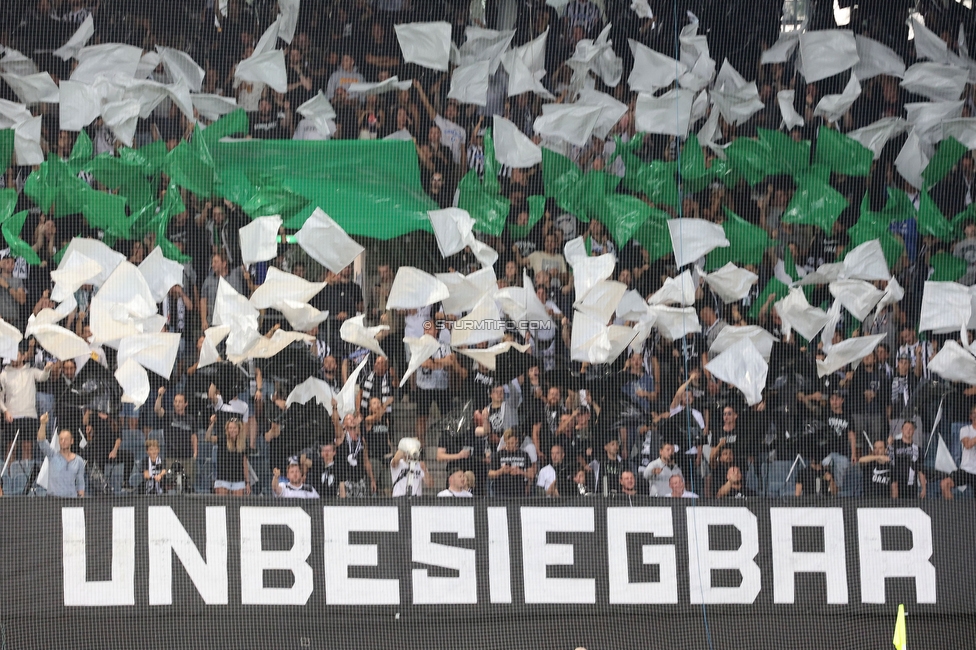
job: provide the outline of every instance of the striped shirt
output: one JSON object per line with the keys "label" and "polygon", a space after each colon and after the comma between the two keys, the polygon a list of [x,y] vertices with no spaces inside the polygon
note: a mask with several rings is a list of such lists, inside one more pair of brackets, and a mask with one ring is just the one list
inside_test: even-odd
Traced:
{"label": "striped shirt", "polygon": [[573,0],[566,5],[565,14],[564,14],[568,21],[570,28],[578,26],[583,28],[587,32],[593,31],[599,23],[601,19],[601,13],[599,7],[593,2],[589,0]]}
{"label": "striped shirt", "polygon": [[[379,397],[384,403],[393,396],[393,388],[389,373],[387,373],[381,376],[377,376],[375,371],[370,371],[361,382],[362,396],[360,407],[364,413],[368,411],[369,401],[371,397]],[[387,407],[386,412],[392,414],[392,405]],[[377,391],[377,381],[378,383],[378,394]]]}

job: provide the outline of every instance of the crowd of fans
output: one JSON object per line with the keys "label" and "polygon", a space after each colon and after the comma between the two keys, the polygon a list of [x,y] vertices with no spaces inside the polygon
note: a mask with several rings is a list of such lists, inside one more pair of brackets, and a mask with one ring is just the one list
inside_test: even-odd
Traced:
{"label": "crowd of fans", "polygon": [[[968,222],[952,242],[921,234],[913,218],[890,227],[905,249],[891,270],[906,293],[865,326],[845,311],[833,339],[884,333],[885,340],[856,367],[817,377],[820,344],[785,335],[771,298],[749,315],[777,264],[790,258],[801,276],[843,257],[864,195],[873,211],[884,207],[888,187],[902,189],[918,208],[919,191],[900,176],[893,163],[905,136],[892,139],[865,178],[832,176],[831,183],[850,203],[830,233],[781,220],[796,188],[792,178],[777,175],[755,186],[716,183],[682,195],[679,208],[655,205],[671,214],[723,223],[727,209],[767,231],[773,243],[753,270],[760,278],[746,298],[727,305],[695,275],[700,332],[672,342],[657,332],[612,364],[587,364],[569,360],[575,290],[564,243],[583,235],[590,255],[615,255],[614,279],[648,297],[679,272],[671,255],[654,260],[636,239],[618,246],[598,219],[584,224],[547,198],[544,217],[525,233],[479,236],[501,253],[495,269],[499,287],[521,286],[525,270],[556,326],[548,330],[506,332],[506,338],[530,344],[529,360],[509,377],[488,369],[450,348],[450,320],[440,304],[405,312],[385,308],[399,262],[371,248],[363,264],[332,274],[293,244],[282,243],[271,262],[243,266],[238,231],[250,221],[237,204],[183,192],[187,211],[174,217],[167,237],[190,257],[182,280],[159,306],[170,330],[185,340],[175,371],[143,407],[75,408],[68,397],[88,363],[114,371],[116,350],[95,348],[88,358],[58,361],[30,338],[0,375],[5,452],[19,433],[12,460],[51,459],[50,493],[66,496],[113,490],[104,476],[120,471],[127,492],[159,494],[176,489],[290,497],[357,497],[375,494],[503,497],[605,495],[696,497],[794,496],[951,497],[976,478],[976,388],[942,382],[927,366],[950,334],[919,339],[916,328],[924,283],[932,273],[931,259],[943,251],[966,261],[964,282],[976,280],[976,223]],[[277,13],[275,1],[229,2],[226,15],[215,16],[214,2],[186,2],[151,10],[140,3],[36,0],[5,5],[2,39],[58,79],[69,75],[70,65],[50,55],[90,13],[95,18],[96,40],[187,50],[206,71],[203,91],[234,98],[250,115],[250,137],[280,139],[413,139],[425,190],[441,208],[457,204],[456,185],[467,172],[485,173],[483,137],[495,114],[505,116],[530,138],[544,99],[529,93],[508,97],[505,68],[492,75],[485,107],[446,98],[451,76],[404,63],[393,28],[396,23],[446,19],[459,47],[467,25],[495,26],[497,3],[337,0],[303,1],[296,35],[287,49],[288,92],[234,81],[234,69]],[[215,382],[202,388],[193,378],[221,278],[247,297],[263,282],[270,266],[328,285],[310,304],[330,314],[300,351],[315,358],[316,375],[338,390],[363,357],[371,358],[359,381],[359,415],[286,415],[292,383],[248,362],[250,383],[224,396]],[[672,54],[676,40],[670,3],[650,2],[651,16],[641,17],[623,0],[571,0],[560,12],[540,0],[523,0],[515,5],[513,47],[547,32],[544,84],[559,102],[572,101],[571,71],[565,64],[581,40],[596,37],[607,23],[625,80],[611,88],[592,75],[586,82],[631,107],[608,134],[566,152],[583,171],[604,169],[623,178],[626,164],[613,151],[635,135],[634,94],[625,83],[633,61],[626,38]],[[10,166],[0,183],[21,193],[17,208],[30,211],[22,234],[43,262],[35,267],[6,251],[0,261],[0,318],[23,332],[29,316],[55,304],[50,296],[56,254],[73,236],[101,237],[79,214],[53,220],[22,193],[30,168]],[[779,34],[759,31],[760,46],[738,71],[757,82],[765,108],[741,125],[719,124],[726,143],[783,125],[775,94],[792,88],[805,125],[789,132],[795,139],[813,139],[823,119],[812,114],[820,96],[841,91],[836,78],[809,84],[788,64],[759,65],[758,56]],[[740,392],[708,372],[709,348],[723,328],[757,324],[776,336],[763,402],[749,407]],[[834,126],[844,132],[901,114],[912,97],[889,75],[866,80],[860,97]],[[541,167],[500,169],[501,194],[511,201],[510,225],[526,223],[529,197],[544,194]],[[168,100],[137,124],[136,146],[163,139],[169,148],[192,135],[192,126]],[[973,200],[973,158],[969,152],[930,193],[944,215],[960,214]],[[340,323],[358,314],[388,326],[382,357],[341,340]],[[427,333],[443,345],[402,390],[397,386],[408,362],[401,339]],[[44,151],[67,158],[76,134],[59,130],[57,108],[39,103]],[[322,134],[294,110],[322,89],[336,110],[334,134]],[[904,29],[864,20],[851,27],[884,42],[912,63],[915,55]],[[642,161],[676,159],[682,139],[651,134],[634,153]],[[933,470],[932,429],[961,455],[960,470],[950,476]],[[84,285],[63,325],[83,336],[90,334],[87,310],[94,287]],[[409,89],[365,97],[347,90],[351,84],[392,78],[413,80]],[[479,264],[469,250],[426,267],[429,272],[477,270]],[[955,49],[958,20],[931,10],[924,18]],[[152,236],[113,244],[135,265],[157,244]],[[89,130],[97,153],[115,153],[119,144],[99,119]],[[280,313],[261,314],[265,333],[282,324]],[[964,116],[976,112],[972,87],[966,85]],[[811,304],[830,304],[825,286],[816,288]],[[162,65],[150,78],[166,81]]]}

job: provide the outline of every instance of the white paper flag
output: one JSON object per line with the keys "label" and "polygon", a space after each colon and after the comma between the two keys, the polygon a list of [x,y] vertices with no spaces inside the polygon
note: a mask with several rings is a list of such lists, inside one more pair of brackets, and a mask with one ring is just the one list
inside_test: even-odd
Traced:
{"label": "white paper flag", "polygon": [[536,133],[540,136],[559,139],[579,147],[584,147],[588,144],[602,112],[602,108],[597,106],[581,106],[570,104],[544,104],[543,109],[543,114],[536,119],[533,127]]}
{"label": "white paper flag", "polygon": [[938,445],[935,463],[935,469],[940,472],[947,474],[951,474],[959,469],[955,462],[951,453],[945,443],[941,434],[938,434]]}
{"label": "white paper flag", "polygon": [[635,112],[635,124],[638,131],[648,133],[654,133],[686,137],[689,129],[691,112],[696,93],[685,89],[673,89],[658,98],[645,92],[638,95]]}
{"label": "white paper flag", "polygon": [[20,75],[9,73],[0,75],[7,84],[14,90],[21,102],[27,105],[39,103],[59,103],[60,95],[58,87],[54,82],[49,73],[43,72],[31,75]]}
{"label": "white paper flag", "polygon": [[942,137],[953,137],[968,149],[976,149],[976,118],[959,118],[946,120],[942,124]]}
{"label": "white paper flag", "polygon": [[16,164],[23,166],[41,165],[44,161],[44,154],[41,146],[42,124],[42,115],[18,124],[14,126],[14,150]]}
{"label": "white paper flag", "polygon": [[451,346],[474,346],[485,342],[498,341],[503,337],[504,327],[501,323],[501,315],[493,296],[485,295],[469,314],[455,321],[451,334]]}
{"label": "white paper flag", "polygon": [[847,113],[853,104],[861,94],[861,86],[855,74],[852,73],[849,80],[841,94],[826,95],[821,98],[816,107],[814,113],[815,116],[821,116],[829,122],[837,122]]}
{"label": "white paper flag", "polygon": [[921,62],[913,65],[906,71],[904,78],[900,85],[908,91],[924,96],[933,101],[951,101],[958,100],[969,79],[969,71],[948,65],[931,62]]}
{"label": "white paper flag", "polygon": [[972,312],[972,303],[968,288],[955,282],[937,282],[927,281],[924,285],[921,307],[918,323],[918,330],[939,333],[958,332],[968,325]]}
{"label": "white paper flag", "polygon": [[668,220],[668,226],[671,238],[676,264],[679,269],[687,264],[694,262],[716,248],[730,246],[723,229],[720,225],[701,219],[682,218]]}
{"label": "white paper flag", "polygon": [[824,360],[817,360],[818,377],[823,377],[843,368],[849,364],[856,366],[859,361],[869,354],[887,337],[884,333],[877,335],[852,338],[833,345]]}
{"label": "white paper flag", "polygon": [[706,364],[705,369],[721,380],[734,386],[742,392],[749,406],[754,406],[762,401],[762,392],[765,386],[768,372],[768,364],[749,338],[742,338],[729,347],[720,355]]}
{"label": "white paper flag", "polygon": [[321,89],[319,93],[298,107],[297,112],[304,117],[312,121],[318,131],[324,136],[332,136],[334,129],[334,121],[336,114],[334,109]]}
{"label": "white paper flag", "polygon": [[757,325],[747,325],[745,326],[732,326],[724,327],[716,337],[709,349],[709,357],[713,358],[727,350],[742,339],[748,339],[767,363],[772,351],[773,343],[778,340],[767,330]]}
{"label": "white paper flag", "polygon": [[456,68],[452,74],[450,91],[447,98],[455,99],[461,103],[485,106],[487,102],[487,98],[490,70],[490,61],[476,61],[470,64]]}
{"label": "white paper flag", "polygon": [[62,361],[90,354],[90,349],[88,343],[76,334],[59,325],[47,323],[49,324],[29,324],[27,330],[28,336],[33,336],[41,347],[54,357]]}
{"label": "white paper flag", "polygon": [[71,239],[61,262],[65,264],[70,255],[75,252],[79,253],[98,264],[101,269],[100,273],[90,279],[90,283],[98,287],[103,285],[121,263],[126,260],[125,256],[115,251],[99,240],[88,238],[76,237]]}
{"label": "white paper flag", "polygon": [[86,83],[62,80],[60,86],[59,124],[62,130],[77,132],[88,126],[101,115],[101,96],[96,88]]}
{"label": "white paper flag", "polygon": [[131,78],[135,76],[142,54],[141,48],[118,43],[108,43],[84,47],[77,55],[79,63],[70,76],[71,81],[92,84],[99,75],[111,76],[115,75],[125,78]]}
{"label": "white paper flag", "polygon": [[433,356],[440,348],[440,343],[432,336],[426,334],[420,337],[404,337],[403,341],[408,346],[408,355],[409,359],[408,366],[406,371],[401,379],[399,386],[403,387],[409,378],[422,364]]}
{"label": "white paper flag", "polygon": [[457,315],[471,311],[485,293],[490,293],[494,295],[497,291],[497,281],[492,267],[488,266],[466,276],[455,272],[438,274],[435,277],[447,286],[450,296],[441,302],[445,313]]}
{"label": "white paper flag", "polygon": [[730,261],[724,266],[704,276],[705,281],[714,293],[727,303],[736,302],[744,298],[758,281],[758,275],[750,271],[738,267]]}
{"label": "white paper flag", "polygon": [[869,281],[882,280],[886,281],[892,278],[879,240],[874,239],[863,243],[848,252],[844,259],[842,277]]}
{"label": "white paper flag", "polygon": [[243,266],[249,266],[254,263],[273,259],[277,254],[277,237],[283,221],[280,216],[275,215],[255,218],[250,224],[240,228],[239,235]]}
{"label": "white paper flag", "polygon": [[769,48],[762,53],[760,61],[761,65],[765,65],[775,63],[785,63],[789,61],[799,42],[800,33],[797,31],[781,33],[777,41]]}
{"label": "white paper flag", "polygon": [[922,102],[905,104],[906,117],[909,123],[914,126],[917,138],[922,141],[934,143],[941,139],[942,133],[942,126],[946,121],[961,117],[964,102],[960,100],[945,102]]}
{"label": "white paper flag", "polygon": [[52,53],[65,61],[78,56],[81,51],[94,34],[94,24],[93,17],[90,13],[65,44]]}
{"label": "white paper flag", "polygon": [[431,275],[414,267],[404,266],[397,271],[387,302],[387,309],[418,309],[442,301],[450,295],[445,284]]}
{"label": "white paper flag", "polygon": [[205,77],[205,71],[186,53],[172,48],[157,46],[161,61],[167,74],[174,82],[183,79],[192,92],[199,93]]}
{"label": "white paper flag", "polygon": [[201,117],[214,122],[222,116],[230,113],[238,108],[235,98],[222,96],[213,94],[192,94],[191,99],[192,107],[197,110]]}
{"label": "white paper flag", "polygon": [[287,43],[291,45],[297,27],[300,10],[300,0],[278,0],[278,6],[281,13],[278,20],[280,20],[278,36]]}
{"label": "white paper flag", "polygon": [[121,401],[125,403],[131,403],[140,408],[146,401],[150,392],[150,387],[148,375],[145,369],[131,358],[117,368],[114,375],[123,390]]}
{"label": "white paper flag", "polygon": [[578,298],[574,303],[574,307],[579,311],[603,323],[607,323],[617,308],[627,289],[625,284],[609,280],[603,280],[590,289],[583,298]]}
{"label": "white paper flag", "polygon": [[920,140],[920,136],[917,130],[913,129],[909,134],[903,146],[895,160],[895,167],[902,177],[914,187],[920,189],[926,186],[922,173],[927,166],[931,156]]}
{"label": "white paper flag", "polygon": [[903,59],[890,48],[875,40],[859,34],[855,36],[857,52],[859,60],[853,71],[861,81],[866,81],[878,75],[886,75],[900,78],[904,76],[906,67]]}
{"label": "white paper flag", "polygon": [[255,54],[239,62],[235,70],[235,80],[250,83],[263,83],[270,87],[277,92],[283,93],[287,92],[287,70],[283,50],[272,50],[261,54]]}
{"label": "white paper flag", "polygon": [[179,349],[181,338],[180,333],[170,333],[163,332],[154,334],[145,334],[127,337],[120,342],[118,354],[118,362],[120,366],[130,359],[135,361],[145,368],[166,379],[170,379]]}
{"label": "white paper flag", "polygon": [[852,31],[833,29],[829,30],[807,31],[801,34],[799,41],[799,48],[803,63],[803,74],[808,84],[840,73],[851,68],[859,62],[855,38]]}
{"label": "white paper flag", "polygon": [[531,167],[542,162],[542,153],[540,147],[534,143],[524,134],[518,128],[515,124],[501,116],[495,115],[493,119],[492,133],[496,148],[496,157],[500,164],[514,168],[524,168]]}
{"label": "white paper flag", "polygon": [[955,340],[948,340],[928,364],[927,368],[931,372],[948,381],[964,383],[971,386],[976,385],[976,359],[970,351],[962,347]]}
{"label": "white paper flag", "polygon": [[178,262],[168,259],[164,256],[161,248],[156,246],[138,267],[146,282],[149,287],[154,300],[158,303],[163,301],[172,287],[183,283],[184,269],[183,265]]}
{"label": "white paper flag", "polygon": [[198,369],[217,362],[221,360],[216,347],[229,335],[230,327],[226,325],[220,326],[212,326],[204,332],[204,341],[201,348],[197,365]]}
{"label": "white paper flag", "polygon": [[411,89],[413,84],[411,80],[400,81],[396,75],[379,82],[359,82],[350,84],[347,89],[350,94],[360,96],[379,95],[391,92],[397,92]]}
{"label": "white paper flag", "polygon": [[828,322],[828,314],[821,309],[809,305],[802,289],[796,288],[791,288],[787,296],[774,304],[774,308],[780,317],[787,331],[794,330],[807,340],[812,342]]}
{"label": "white paper flag", "polygon": [[912,31],[915,49],[918,59],[926,59],[940,63],[948,63],[948,48],[946,42],[920,22],[913,17],[907,21]]}
{"label": "white paper flag", "polygon": [[869,283],[862,280],[848,279],[835,280],[829,284],[829,289],[832,295],[840,302],[842,306],[856,318],[863,321],[874,308],[884,293]]}
{"label": "white paper flag", "polygon": [[251,305],[257,309],[277,308],[276,305],[285,300],[290,300],[305,304],[326,286],[327,282],[311,282],[292,274],[280,270],[273,266],[269,266],[265,280],[252,294],[250,300]]}
{"label": "white paper flag", "polygon": [[105,124],[109,127],[116,138],[128,147],[133,146],[133,140],[140,115],[140,103],[134,100],[128,100],[117,102],[112,102],[102,106],[102,117]]}
{"label": "white paper flag", "polygon": [[647,299],[648,305],[665,305],[676,304],[682,306],[688,306],[694,304],[695,300],[696,286],[690,270],[686,270],[676,278],[670,277],[666,279],[661,288]]}
{"label": "white paper flag", "polygon": [[380,356],[387,357],[376,337],[379,333],[391,329],[386,325],[367,327],[364,324],[365,315],[359,315],[345,320],[340,327],[340,337],[345,341],[355,346],[367,348]]}
{"label": "white paper flag", "polygon": [[326,408],[331,416],[332,406],[332,400],[335,395],[330,385],[323,380],[314,377],[310,377],[296,386],[289,394],[286,401],[286,407],[294,403],[305,404],[314,399],[317,404]]}
{"label": "white paper flag", "polygon": [[804,118],[798,114],[793,105],[795,94],[795,90],[782,90],[777,95],[777,100],[786,129],[789,130],[805,124]]}
{"label": "white paper flag", "polygon": [[865,127],[847,133],[848,136],[874,152],[874,161],[879,158],[884,147],[888,140],[906,131],[909,127],[907,120],[899,117],[885,117]]}
{"label": "white paper flag", "polygon": [[520,345],[511,341],[505,341],[486,348],[458,348],[457,352],[470,358],[481,364],[489,371],[494,372],[496,369],[498,356],[507,352],[512,349],[516,349],[520,352],[525,353],[530,349],[530,345]]}
{"label": "white paper flag", "polygon": [[415,63],[421,66],[435,70],[444,71],[449,70],[451,39],[451,25],[446,22],[428,22],[424,23],[404,23],[395,25],[395,31],[403,57],[404,63]]}
{"label": "white paper flag", "polygon": [[459,50],[458,65],[463,67],[478,62],[485,62],[489,64],[488,74],[494,74],[497,69],[503,55],[508,48],[515,33],[515,30],[505,31],[497,31],[468,25],[465,31],[466,40]]}
{"label": "white paper flag", "polygon": [[679,74],[687,71],[687,67],[683,64],[668,56],[660,53],[632,39],[627,40],[633,55],[634,63],[632,71],[628,78],[628,85],[632,91],[646,92],[652,94],[658,90],[666,87],[673,83]]}
{"label": "white paper flag", "polygon": [[663,306],[649,306],[649,312],[653,317],[653,324],[663,336],[673,341],[677,340],[690,333],[700,332],[701,328],[695,308],[691,307],[680,308]]}
{"label": "white paper flag", "polygon": [[337,273],[353,262],[365,249],[348,236],[342,228],[321,209],[317,207],[296,234],[295,238],[300,247],[314,259],[334,273]]}

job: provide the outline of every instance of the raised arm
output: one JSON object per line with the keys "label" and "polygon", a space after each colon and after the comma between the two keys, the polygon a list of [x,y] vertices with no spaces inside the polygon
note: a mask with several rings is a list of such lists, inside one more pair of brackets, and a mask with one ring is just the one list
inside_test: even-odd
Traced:
{"label": "raised arm", "polygon": [[422,103],[426,110],[430,120],[435,120],[437,113],[430,101],[419,80],[415,79],[413,82],[414,87],[417,91]]}

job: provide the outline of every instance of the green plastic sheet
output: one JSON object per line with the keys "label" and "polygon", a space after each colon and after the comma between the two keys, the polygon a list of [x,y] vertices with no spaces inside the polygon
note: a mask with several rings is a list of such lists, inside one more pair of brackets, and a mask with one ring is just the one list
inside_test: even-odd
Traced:
{"label": "green plastic sheet", "polygon": [[801,183],[783,215],[782,221],[789,224],[801,224],[818,226],[827,234],[831,233],[836,220],[847,206],[848,202],[840,193],[830,186],[808,177]]}
{"label": "green plastic sheet", "polygon": [[[329,141],[248,140],[236,142],[219,142],[214,149],[214,161],[219,173],[218,194],[242,206],[258,191],[250,180],[263,174],[277,179],[279,186],[308,200],[309,206],[284,223],[290,229],[300,228],[316,206],[321,208],[350,234],[387,240],[418,230],[432,231],[427,212],[439,207],[422,189],[415,147],[412,142],[343,140]],[[498,227],[504,227],[507,210]]]}
{"label": "green plastic sheet", "polygon": [[811,146],[808,140],[797,141],[784,132],[758,128],[757,133],[760,141],[769,149],[772,158],[783,169],[795,177],[804,173],[810,166],[810,158]]}
{"label": "green plastic sheet", "polygon": [[526,236],[539,221],[543,218],[546,200],[546,197],[539,195],[534,195],[526,198],[529,206],[528,217],[528,223],[524,225],[519,225],[513,221],[509,221],[506,227],[511,237],[515,239],[520,239]]}
{"label": "green plastic sheet", "polygon": [[721,267],[730,262],[742,265],[753,264],[757,265],[761,263],[766,249],[771,243],[767,232],[760,227],[752,224],[743,219],[727,207],[724,207],[725,219],[722,225],[726,238],[730,241],[730,246],[717,248],[710,252],[706,258],[706,270],[710,271]]}
{"label": "green plastic sheet", "polygon": [[37,254],[28,243],[21,239],[21,232],[29,212],[25,210],[15,214],[9,215],[4,215],[0,221],[0,232],[10,249],[11,255],[15,257],[22,257],[27,261],[29,265],[39,265],[41,262]]}
{"label": "green plastic sheet", "polygon": [[867,176],[870,172],[874,156],[873,152],[860,143],[837,131],[822,125],[818,128],[817,145],[814,159],[815,163],[823,164],[833,172],[849,176]]}
{"label": "green plastic sheet", "polygon": [[670,234],[667,222],[671,217],[666,212],[652,208],[648,217],[634,233],[634,237],[648,252],[650,261],[655,261],[673,252]]}
{"label": "green plastic sheet", "polygon": [[935,236],[941,240],[946,241],[950,239],[954,233],[954,229],[952,225],[943,215],[933,200],[924,189],[921,193],[917,220],[919,232],[925,235]]}
{"label": "green plastic sheet", "polygon": [[942,252],[932,256],[929,262],[933,269],[933,273],[929,280],[932,281],[942,281],[955,282],[965,274],[967,269],[967,263],[963,259],[955,257],[948,253]]}
{"label": "green plastic sheet", "polygon": [[948,137],[940,142],[938,149],[921,174],[928,185],[934,185],[943,179],[966,153],[968,149],[954,138]]}
{"label": "green plastic sheet", "polygon": [[0,130],[0,173],[4,172],[10,165],[15,145],[15,135],[13,129]]}
{"label": "green plastic sheet", "polygon": [[775,296],[773,303],[787,296],[789,292],[789,287],[777,278],[773,277],[768,282],[758,297],[753,303],[747,316],[752,319],[757,319],[760,311],[771,295]]}
{"label": "green plastic sheet", "polygon": [[66,161],[59,159],[55,153],[49,153],[47,160],[39,166],[39,169],[31,173],[25,182],[24,193],[46,213],[59,217],[82,212],[90,187],[73,172]]}

